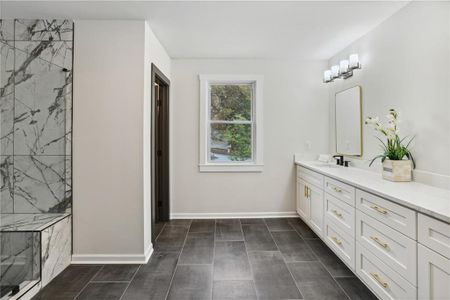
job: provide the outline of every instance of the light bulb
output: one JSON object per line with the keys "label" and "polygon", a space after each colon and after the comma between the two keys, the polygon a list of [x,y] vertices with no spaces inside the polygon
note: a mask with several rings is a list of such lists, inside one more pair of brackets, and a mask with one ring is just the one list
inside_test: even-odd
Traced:
{"label": "light bulb", "polygon": [[338,78],[340,74],[340,69],[338,65],[335,65],[331,67],[332,78]]}
{"label": "light bulb", "polygon": [[330,70],[326,70],[325,72],[324,70],[324,74],[323,81],[326,82],[330,82],[332,79],[332,75]]}
{"label": "light bulb", "polygon": [[349,61],[347,60],[344,60],[340,61],[340,72],[343,73],[347,73],[349,70]]}
{"label": "light bulb", "polygon": [[353,69],[358,68],[360,68],[360,64],[358,54],[351,54],[349,58],[349,67]]}

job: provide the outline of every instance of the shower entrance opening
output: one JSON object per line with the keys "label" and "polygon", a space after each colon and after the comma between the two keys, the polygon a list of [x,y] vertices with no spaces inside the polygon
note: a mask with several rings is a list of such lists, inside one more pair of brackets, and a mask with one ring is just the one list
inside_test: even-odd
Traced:
{"label": "shower entrance opening", "polygon": [[170,80],[152,63],[152,120],[151,128],[152,136],[151,140],[152,158],[152,174],[151,178],[152,184],[152,198],[151,202],[152,228],[152,242],[154,242],[162,229],[165,222],[169,220],[170,211],[169,210],[169,194],[170,190],[169,179],[169,100]]}

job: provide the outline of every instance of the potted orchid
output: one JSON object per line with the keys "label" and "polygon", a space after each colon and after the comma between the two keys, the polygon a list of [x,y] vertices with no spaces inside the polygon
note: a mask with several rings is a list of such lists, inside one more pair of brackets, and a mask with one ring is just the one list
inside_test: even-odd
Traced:
{"label": "potted orchid", "polygon": [[401,139],[399,136],[399,130],[398,126],[399,120],[399,114],[395,109],[390,109],[387,116],[388,120],[388,125],[385,127],[381,124],[378,117],[368,117],[365,122],[366,125],[370,125],[378,132],[386,137],[387,141],[385,142],[377,136],[376,138],[382,143],[383,154],[379,155],[372,159],[370,166],[378,159],[381,158],[383,166],[382,174],[384,179],[395,181],[412,181],[412,170],[415,166],[415,162],[409,147],[414,137],[409,140],[406,144],[404,144],[406,137]]}

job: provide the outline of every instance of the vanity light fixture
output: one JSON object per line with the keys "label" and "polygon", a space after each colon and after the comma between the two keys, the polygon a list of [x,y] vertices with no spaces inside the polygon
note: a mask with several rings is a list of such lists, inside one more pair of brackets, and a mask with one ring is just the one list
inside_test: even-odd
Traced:
{"label": "vanity light fixture", "polygon": [[333,79],[335,79],[339,77],[340,75],[340,67],[337,65],[335,65],[331,67],[332,80]]}
{"label": "vanity light fixture", "polygon": [[340,61],[339,65],[335,65],[331,67],[331,70],[326,70],[324,73],[323,83],[328,83],[334,81],[334,79],[341,78],[346,79],[352,76],[353,76],[353,70],[357,69],[361,69],[361,65],[359,61],[359,57],[358,54],[351,54],[348,60],[346,59]]}
{"label": "vanity light fixture", "polygon": [[360,65],[358,54],[351,54],[349,57],[349,67],[352,69],[361,69],[361,63]]}
{"label": "vanity light fixture", "polygon": [[331,70],[327,70],[325,71],[324,72],[324,76],[323,81],[326,82],[330,82],[332,81],[332,77]]}

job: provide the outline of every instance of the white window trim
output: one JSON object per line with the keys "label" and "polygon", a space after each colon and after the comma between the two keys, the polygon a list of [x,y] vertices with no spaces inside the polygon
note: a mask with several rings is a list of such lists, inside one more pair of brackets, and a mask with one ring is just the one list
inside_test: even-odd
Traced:
{"label": "white window trim", "polygon": [[[200,172],[263,172],[263,161],[263,76],[259,75],[203,75],[199,75],[200,83],[200,105],[199,160],[199,168]],[[208,162],[208,142],[209,102],[209,93],[208,89],[209,85],[215,83],[246,84],[254,84],[254,104],[253,102],[254,131],[253,162],[215,163]]]}

